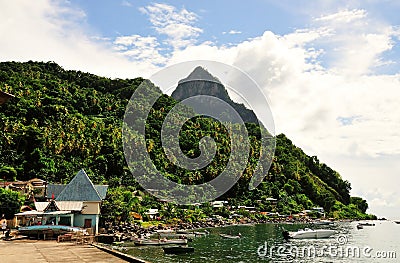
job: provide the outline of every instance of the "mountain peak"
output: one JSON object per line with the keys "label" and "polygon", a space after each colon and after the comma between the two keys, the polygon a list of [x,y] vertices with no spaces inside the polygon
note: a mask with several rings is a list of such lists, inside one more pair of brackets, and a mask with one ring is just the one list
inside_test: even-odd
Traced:
{"label": "mountain peak", "polygon": [[[253,111],[248,109],[242,104],[237,103],[232,101],[226,89],[219,79],[215,77],[205,69],[199,65],[185,78],[179,81],[176,89],[172,92],[171,96],[178,101],[182,101],[188,98],[193,97],[200,95],[205,95],[215,97],[220,99],[224,101],[235,109],[235,110],[241,117],[244,122],[253,123],[259,123],[257,117]],[[227,117],[224,111],[220,112],[217,108],[216,111],[221,113],[222,119]],[[202,98],[198,98],[199,102],[203,104]]]}
{"label": "mountain peak", "polygon": [[204,68],[201,66],[197,66],[187,77],[179,81],[178,84],[180,84],[185,82],[197,80],[201,80],[215,82],[221,84],[222,84],[219,79],[215,77],[211,74]]}

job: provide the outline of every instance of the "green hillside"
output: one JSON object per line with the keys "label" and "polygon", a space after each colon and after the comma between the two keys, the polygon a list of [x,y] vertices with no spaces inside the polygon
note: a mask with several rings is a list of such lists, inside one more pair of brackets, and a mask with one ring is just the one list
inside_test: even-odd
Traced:
{"label": "green hillside", "polygon": [[[129,211],[141,212],[148,207],[161,207],[154,197],[145,194],[128,169],[123,155],[121,130],[123,117],[128,100],[143,79],[111,79],[77,71],[66,71],[53,62],[44,63],[34,62],[19,63],[15,62],[2,62],[0,66],[0,90],[13,94],[15,98],[0,106],[0,177],[4,180],[26,180],[36,177],[41,178],[53,183],[67,183],[81,167],[85,170],[95,184],[109,184],[110,188],[107,200],[103,208],[104,217],[111,218],[117,215],[121,220],[129,217]],[[275,156],[270,171],[264,171],[265,179],[255,190],[248,191],[248,185],[260,153],[259,144],[259,127],[251,123],[246,124],[250,137],[251,153],[248,157],[248,163],[242,177],[236,185],[222,197],[237,205],[256,205],[260,211],[277,209],[279,213],[295,213],[320,205],[332,216],[339,218],[367,218],[365,211],[368,206],[363,199],[349,197],[350,183],[342,179],[338,173],[319,161],[316,157],[307,156],[301,149],[297,147],[283,134],[277,136],[277,144]],[[185,124],[180,134],[180,144],[183,152],[190,157],[196,157],[201,152],[198,148],[199,140],[205,136],[213,136],[217,146],[217,154],[210,165],[198,171],[188,172],[170,163],[162,149],[160,139],[160,132],[163,121],[168,112],[177,102],[165,94],[155,104],[146,124],[146,146],[157,168],[174,181],[189,184],[198,184],[215,178],[224,168],[230,153],[229,137],[225,128],[219,123],[212,119],[201,117],[193,118]],[[278,198],[278,208],[272,208],[264,202],[255,202],[269,197]],[[138,164],[138,176],[145,174],[145,169]]]}

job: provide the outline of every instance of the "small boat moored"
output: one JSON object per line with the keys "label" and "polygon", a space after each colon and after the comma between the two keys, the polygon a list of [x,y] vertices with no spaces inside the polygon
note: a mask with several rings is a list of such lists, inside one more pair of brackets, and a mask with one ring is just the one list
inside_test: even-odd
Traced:
{"label": "small boat moored", "polygon": [[357,225],[366,226],[375,226],[375,224],[373,223],[360,223]]}
{"label": "small boat moored", "polygon": [[164,233],[172,233],[176,232],[172,229],[158,229],[160,230],[155,230],[156,233],[161,233],[159,234]]}
{"label": "small boat moored", "polygon": [[316,220],[310,223],[313,225],[332,225],[335,223],[329,220]]}
{"label": "small boat moored", "polygon": [[209,233],[206,229],[204,232],[196,231],[195,231],[192,233],[196,236],[204,236],[209,234]]}
{"label": "small boat moored", "polygon": [[163,247],[164,253],[167,254],[177,254],[190,253],[194,252],[194,247],[180,246],[166,246],[168,247]]}
{"label": "small boat moored", "polygon": [[286,239],[313,239],[328,238],[336,233],[336,231],[335,230],[325,229],[312,229],[307,228],[299,230],[296,232],[283,231],[283,237]]}
{"label": "small boat moored", "polygon": [[66,233],[77,232],[86,232],[86,230],[78,227],[74,227],[61,225],[32,225],[34,226],[19,227],[17,231],[19,235],[23,235],[31,237],[38,236],[39,238],[40,234],[42,236],[46,234],[46,233],[50,231],[51,232],[55,235],[61,235]]}
{"label": "small boat moored", "polygon": [[184,245],[188,243],[188,240],[186,239],[140,239],[142,240],[138,240],[134,241],[134,244],[138,246],[153,245],[157,246],[170,245]]}
{"label": "small boat moored", "polygon": [[359,224],[355,227],[357,227],[357,229],[363,229],[364,228],[363,225]]}
{"label": "small boat moored", "polygon": [[241,234],[240,233],[237,235],[232,235],[224,234],[220,234],[221,237],[228,239],[239,239],[241,238]]}

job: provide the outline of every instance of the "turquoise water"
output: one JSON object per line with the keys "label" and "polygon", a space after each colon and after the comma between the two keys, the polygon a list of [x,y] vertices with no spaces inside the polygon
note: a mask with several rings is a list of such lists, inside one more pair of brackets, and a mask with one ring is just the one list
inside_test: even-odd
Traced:
{"label": "turquoise water", "polygon": [[[282,227],[290,231],[295,231],[300,228],[309,227],[309,225],[291,224],[275,224],[241,225],[209,229],[210,235],[196,238],[189,245],[195,248],[195,253],[180,255],[164,255],[162,247],[127,247],[127,253],[152,262],[222,262],[226,263],[237,262],[361,262],[400,262],[400,225],[387,221],[375,221],[375,226],[365,227],[361,230],[356,229],[357,222],[336,223],[328,228],[334,229],[339,233],[327,239],[292,240],[287,242],[282,237],[281,233]],[[235,235],[241,233],[242,239],[224,239],[219,236],[220,233]]]}

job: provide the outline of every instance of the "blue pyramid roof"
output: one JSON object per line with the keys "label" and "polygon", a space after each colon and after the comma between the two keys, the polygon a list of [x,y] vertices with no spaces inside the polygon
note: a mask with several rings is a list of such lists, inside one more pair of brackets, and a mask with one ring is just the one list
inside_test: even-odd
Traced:
{"label": "blue pyramid roof", "polygon": [[53,195],[57,198],[61,192],[65,189],[66,185],[56,184],[48,184],[47,187],[47,198],[51,199]]}
{"label": "blue pyramid roof", "polygon": [[[102,199],[103,191],[100,195],[91,181],[84,170],[82,168],[70,182],[61,192],[57,197],[55,201],[101,201]],[[103,186],[106,187],[108,186]]]}
{"label": "blue pyramid roof", "polygon": [[94,185],[99,195],[102,200],[105,199],[107,193],[108,185]]}

